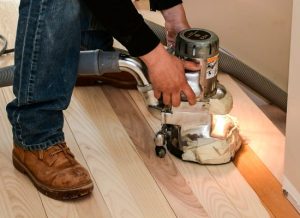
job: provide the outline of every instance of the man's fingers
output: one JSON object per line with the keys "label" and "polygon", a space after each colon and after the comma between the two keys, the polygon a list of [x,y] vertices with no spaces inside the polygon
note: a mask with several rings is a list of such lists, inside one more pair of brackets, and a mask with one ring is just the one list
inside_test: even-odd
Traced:
{"label": "man's fingers", "polygon": [[172,94],[172,106],[177,107],[180,105],[181,99],[180,92]]}
{"label": "man's fingers", "polygon": [[163,93],[163,101],[164,105],[171,105],[171,95],[167,93]]}
{"label": "man's fingers", "polygon": [[186,96],[189,103],[189,104],[193,105],[196,104],[196,96],[194,92],[191,87],[187,84],[186,84],[183,89],[182,92],[183,90],[183,92]]}
{"label": "man's fingers", "polygon": [[193,71],[196,71],[201,69],[201,64],[199,63],[190,61],[182,60],[183,64],[185,69]]}
{"label": "man's fingers", "polygon": [[154,95],[156,99],[159,99],[161,96],[161,92],[156,90],[154,90]]}

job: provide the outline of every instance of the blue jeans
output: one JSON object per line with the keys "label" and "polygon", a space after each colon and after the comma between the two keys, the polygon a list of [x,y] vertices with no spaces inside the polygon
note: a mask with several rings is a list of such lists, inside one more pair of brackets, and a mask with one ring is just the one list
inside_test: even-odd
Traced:
{"label": "blue jeans", "polygon": [[12,125],[13,139],[15,144],[22,147],[27,150],[36,150],[45,149],[50,146],[64,141],[64,134],[62,130],[64,121],[63,114],[63,110],[68,107],[76,80],[80,49],[95,49],[99,48],[105,50],[112,49],[112,37],[99,25],[85,6],[80,0],[21,0],[19,8],[19,17],[15,50],[15,71],[13,89],[16,98],[7,105],[7,109],[8,117]]}

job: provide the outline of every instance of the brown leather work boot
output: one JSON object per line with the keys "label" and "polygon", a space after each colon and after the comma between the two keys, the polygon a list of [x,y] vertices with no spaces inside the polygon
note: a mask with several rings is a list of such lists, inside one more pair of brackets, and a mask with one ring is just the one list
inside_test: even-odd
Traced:
{"label": "brown leather work boot", "polygon": [[88,172],[85,168],[84,168],[75,160],[73,155],[65,143],[54,145],[45,150],[35,151],[31,151],[25,150],[18,146],[14,146],[12,157],[15,168],[29,177],[37,189],[44,194],[52,198],[60,200],[65,200],[78,198],[90,194],[93,189],[93,184]]}

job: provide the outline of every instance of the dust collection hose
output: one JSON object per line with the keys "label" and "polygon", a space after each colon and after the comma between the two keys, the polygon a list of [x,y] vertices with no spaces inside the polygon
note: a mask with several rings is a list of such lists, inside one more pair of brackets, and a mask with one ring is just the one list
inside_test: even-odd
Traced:
{"label": "dust collection hose", "polygon": [[[135,78],[137,82],[138,86],[147,86],[151,87],[151,85],[148,81],[147,77],[145,73],[147,72],[145,65],[138,59],[125,54],[118,51],[110,51],[94,50],[89,51],[81,51],[80,56],[78,70],[78,75],[96,75],[100,76],[108,72],[116,72],[125,71],[131,73]],[[0,87],[10,86],[13,82],[14,66],[7,66],[9,67],[0,68]]]}
{"label": "dust collection hose", "polygon": [[[260,74],[250,67],[240,61],[224,49],[220,48],[220,55],[219,66],[220,70],[234,77],[242,82],[275,105],[286,111],[287,105],[287,93],[278,87],[272,82]],[[127,71],[134,75],[137,80],[138,84],[146,87],[150,85],[142,71],[144,70],[141,62],[137,59],[127,56],[123,56],[118,52],[106,53],[100,52],[96,51],[81,52],[80,57],[79,70],[79,74],[94,74],[101,75],[107,72],[117,72],[121,70]],[[12,85],[14,66],[11,66],[0,69],[0,87]],[[149,26],[160,39],[163,44],[166,44],[165,28],[150,21],[145,21]]]}

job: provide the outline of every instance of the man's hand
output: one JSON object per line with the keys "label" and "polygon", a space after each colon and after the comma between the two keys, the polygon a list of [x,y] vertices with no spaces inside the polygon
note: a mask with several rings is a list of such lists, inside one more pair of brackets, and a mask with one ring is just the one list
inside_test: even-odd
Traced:
{"label": "man's hand", "polygon": [[[186,97],[190,104],[196,104],[196,98],[195,94],[189,85],[186,80],[185,73],[185,68],[192,71],[196,71],[201,69],[200,63],[198,64],[193,62],[181,60],[178,58],[169,54],[160,43],[156,48],[147,54],[140,57],[148,67],[149,76],[154,90],[154,94],[156,98],[163,97],[163,103],[166,105],[179,106],[181,100],[180,98],[182,92]],[[190,27],[187,20],[184,9],[182,3],[171,8],[161,11],[163,16],[165,20],[165,25],[167,33],[167,46],[174,46],[176,37],[179,32]]]}
{"label": "man's hand", "polygon": [[185,12],[182,3],[171,8],[164,10],[161,11],[162,14],[165,20],[165,26],[167,33],[167,46],[174,46],[176,37],[179,32],[185,29],[190,28],[190,26],[187,20]]}
{"label": "man's hand", "polygon": [[186,69],[190,70],[195,71],[200,69],[200,64],[192,62],[181,60],[174,56],[169,54],[165,49],[161,43],[156,48],[147,54],[140,57],[148,67],[148,71],[151,83],[154,90],[154,94],[156,98],[163,97],[163,103],[166,105],[179,106],[180,102],[180,95],[182,91],[185,94],[190,104],[196,104],[196,98],[195,94],[187,82],[184,74]]}

